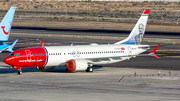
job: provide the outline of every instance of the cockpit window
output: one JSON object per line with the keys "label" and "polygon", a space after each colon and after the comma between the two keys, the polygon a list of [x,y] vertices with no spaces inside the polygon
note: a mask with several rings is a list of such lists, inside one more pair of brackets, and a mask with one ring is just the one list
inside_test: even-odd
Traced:
{"label": "cockpit window", "polygon": [[19,56],[21,54],[18,53],[16,54],[13,55],[15,56]]}
{"label": "cockpit window", "polygon": [[18,53],[16,54],[9,54],[12,56],[19,56],[21,54]]}

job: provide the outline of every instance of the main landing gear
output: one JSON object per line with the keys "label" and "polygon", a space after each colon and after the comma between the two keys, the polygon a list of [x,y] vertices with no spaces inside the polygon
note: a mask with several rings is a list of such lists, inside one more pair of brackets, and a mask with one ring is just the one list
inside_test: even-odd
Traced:
{"label": "main landing gear", "polygon": [[87,72],[93,72],[93,68],[92,67],[88,67],[86,71]]}
{"label": "main landing gear", "polygon": [[18,69],[18,73],[16,74],[21,75],[22,75],[22,70],[20,69]]}

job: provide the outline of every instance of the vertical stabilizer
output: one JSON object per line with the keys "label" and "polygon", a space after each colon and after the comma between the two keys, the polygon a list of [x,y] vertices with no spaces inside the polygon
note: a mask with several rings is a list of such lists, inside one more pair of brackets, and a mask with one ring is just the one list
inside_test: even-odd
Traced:
{"label": "vertical stabilizer", "polygon": [[142,41],[143,37],[145,31],[148,18],[149,13],[151,9],[148,9],[144,10],[144,11],[140,18],[131,32],[129,36],[125,39],[121,41],[114,43],[117,44],[131,44],[140,45]]}
{"label": "vertical stabilizer", "polygon": [[0,24],[0,41],[4,41],[8,40],[11,29],[12,24],[15,12],[16,8],[17,7],[11,7],[3,19]]}

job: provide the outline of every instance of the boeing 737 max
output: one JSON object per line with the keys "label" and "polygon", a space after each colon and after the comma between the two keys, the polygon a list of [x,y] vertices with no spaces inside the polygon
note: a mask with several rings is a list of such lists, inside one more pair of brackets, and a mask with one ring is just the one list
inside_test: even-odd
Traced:
{"label": "boeing 737 max", "polygon": [[16,8],[17,7],[11,7],[3,19],[0,24],[0,53],[5,50],[7,50],[11,52],[13,52],[13,51],[12,49],[18,40],[14,41],[12,41],[8,40],[11,29],[12,24]]}
{"label": "boeing 737 max", "polygon": [[[41,70],[54,68],[56,66],[67,66],[68,71],[83,71],[92,72],[93,70],[92,66],[94,65],[115,63],[126,60],[136,56],[139,56],[139,54],[144,52],[150,48],[150,46],[148,45],[141,45],[147,22],[150,9],[146,9],[141,16],[139,20],[130,34],[125,40],[120,41],[113,44],[108,44],[100,45],[96,44],[88,45],[82,45],[62,46],[44,46],[44,40],[41,47],[37,47],[25,48],[17,50],[13,52],[8,56],[4,59],[4,62],[10,65],[15,69],[19,69],[18,74],[22,74],[21,68],[24,67],[36,67]],[[148,55],[150,55],[156,57],[158,57],[153,54],[159,45]]]}

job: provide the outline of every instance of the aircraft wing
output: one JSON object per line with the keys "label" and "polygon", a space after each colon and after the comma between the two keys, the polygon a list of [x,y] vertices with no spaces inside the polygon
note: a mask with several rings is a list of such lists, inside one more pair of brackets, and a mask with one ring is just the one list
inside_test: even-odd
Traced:
{"label": "aircraft wing", "polygon": [[97,62],[106,61],[117,60],[121,60],[122,58],[123,57],[132,57],[134,56],[127,55],[126,56],[118,56],[110,57],[96,58],[89,58],[83,59],[89,63]]}
{"label": "aircraft wing", "polygon": [[0,53],[5,50],[6,50],[10,47],[12,46],[1,47],[3,46],[1,44],[0,47]]}
{"label": "aircraft wing", "polygon": [[[97,62],[106,61],[116,60],[120,60],[124,57],[130,57],[128,58],[139,56],[151,56],[155,57],[159,59],[159,57],[155,55],[155,53],[157,49],[160,45],[160,42],[149,54],[145,54],[133,55],[127,55],[117,56],[105,57],[97,58],[99,57],[95,58],[89,58],[81,59],[79,60],[84,60],[88,62],[89,63]],[[140,48],[148,48],[148,46],[144,46],[146,47],[137,47]]]}
{"label": "aircraft wing", "polygon": [[139,56],[152,56],[149,54],[141,54],[139,55],[131,55],[117,56],[106,57],[96,58],[91,58],[77,59],[74,60],[83,60],[91,64],[91,63],[96,62],[106,61],[117,60],[122,60],[124,56],[125,57],[130,57],[128,58]]}
{"label": "aircraft wing", "polygon": [[13,42],[11,46],[7,49],[9,52],[13,52],[13,50],[12,50],[16,43],[17,43],[18,39],[17,40]]}
{"label": "aircraft wing", "polygon": [[12,49],[18,40],[14,41],[7,41],[1,42],[2,44],[0,46],[0,53],[5,50],[7,50],[11,52],[13,52],[13,50]]}
{"label": "aircraft wing", "polygon": [[9,44],[10,45],[14,43],[13,41],[8,41],[10,42],[6,41],[8,42],[2,42],[2,44]]}

